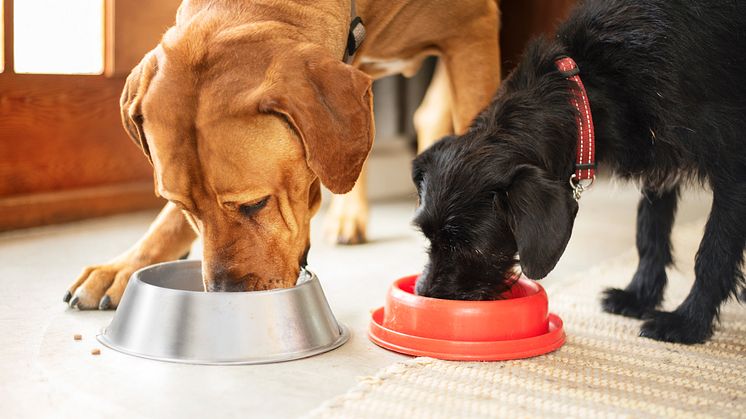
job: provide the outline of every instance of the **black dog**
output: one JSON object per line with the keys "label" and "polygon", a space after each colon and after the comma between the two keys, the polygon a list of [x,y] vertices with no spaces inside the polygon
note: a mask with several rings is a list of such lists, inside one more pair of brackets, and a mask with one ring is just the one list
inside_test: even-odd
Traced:
{"label": "black dog", "polygon": [[[640,261],[635,275],[626,289],[607,289],[602,304],[608,312],[647,319],[639,334],[658,340],[688,343],[702,342],[710,338],[720,305],[743,285],[742,263],[746,236],[746,1],[592,0],[579,5],[552,41],[535,40],[514,72],[508,77],[494,99],[463,136],[444,138],[414,160],[413,175],[421,200],[414,222],[430,240],[429,262],[417,283],[418,294],[447,299],[494,299],[510,285],[508,272],[519,262],[525,276],[539,280],[553,269],[569,240],[578,207],[571,182],[578,145],[578,111],[571,102],[580,87],[557,68],[557,60],[565,55],[576,61],[586,90],[596,131],[596,159],[618,177],[639,182],[644,193],[638,209],[637,244]],[[657,312],[667,280],[666,267],[672,264],[670,237],[680,186],[687,181],[710,186],[715,200],[696,259],[696,281],[687,299],[673,312]]]}

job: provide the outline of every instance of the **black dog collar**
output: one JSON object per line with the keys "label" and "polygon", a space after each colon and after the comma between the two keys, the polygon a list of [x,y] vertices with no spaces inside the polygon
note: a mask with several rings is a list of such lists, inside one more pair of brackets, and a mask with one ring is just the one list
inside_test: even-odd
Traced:
{"label": "black dog collar", "polygon": [[349,64],[353,61],[354,55],[361,45],[366,35],[366,31],[361,18],[356,15],[356,0],[351,0],[351,21],[348,33],[348,37],[343,61]]}

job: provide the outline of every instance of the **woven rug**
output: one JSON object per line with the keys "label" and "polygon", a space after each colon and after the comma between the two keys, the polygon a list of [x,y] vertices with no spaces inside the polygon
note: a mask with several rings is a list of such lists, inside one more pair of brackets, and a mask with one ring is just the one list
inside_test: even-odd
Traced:
{"label": "woven rug", "polygon": [[[307,416],[313,418],[490,418],[513,416],[533,417],[746,417],[746,306],[732,301],[723,307],[720,324],[712,340],[706,344],[689,346],[657,342],[637,336],[641,321],[603,313],[599,307],[599,292],[607,286],[623,286],[629,281],[637,263],[636,252],[630,252],[579,275],[553,282],[548,289],[551,309],[563,318],[568,338],[566,344],[556,352],[532,359],[491,363],[442,361],[428,358],[417,358],[388,367],[372,377],[364,378],[347,393],[324,403]],[[693,260],[702,232],[702,223],[675,228],[674,241],[677,257],[677,269],[670,270],[665,309],[674,308],[687,294],[693,278]]]}

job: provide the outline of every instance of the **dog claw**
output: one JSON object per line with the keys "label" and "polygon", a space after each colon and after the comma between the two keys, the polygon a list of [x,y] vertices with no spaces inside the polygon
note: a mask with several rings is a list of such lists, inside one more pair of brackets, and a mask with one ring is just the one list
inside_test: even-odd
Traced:
{"label": "dog claw", "polygon": [[71,300],[72,296],[72,295],[71,291],[67,290],[63,298],[63,302],[66,303],[67,303]]}
{"label": "dog claw", "polygon": [[71,301],[70,299],[69,306],[72,308],[76,308],[77,306],[78,300],[79,302],[79,298],[77,295],[73,297]]}
{"label": "dog claw", "polygon": [[99,310],[106,310],[110,308],[111,304],[111,300],[110,296],[106,295],[102,297],[100,301],[98,306]]}

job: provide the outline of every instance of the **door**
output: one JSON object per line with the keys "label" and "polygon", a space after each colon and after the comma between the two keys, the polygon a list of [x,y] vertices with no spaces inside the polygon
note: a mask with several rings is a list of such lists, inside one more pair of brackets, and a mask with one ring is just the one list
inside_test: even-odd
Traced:
{"label": "door", "polygon": [[127,136],[121,125],[118,102],[126,76],[146,51],[155,46],[163,32],[173,23],[178,0],[4,0],[2,23],[2,71],[0,75],[0,231],[153,207],[164,204],[154,194],[151,165]]}

